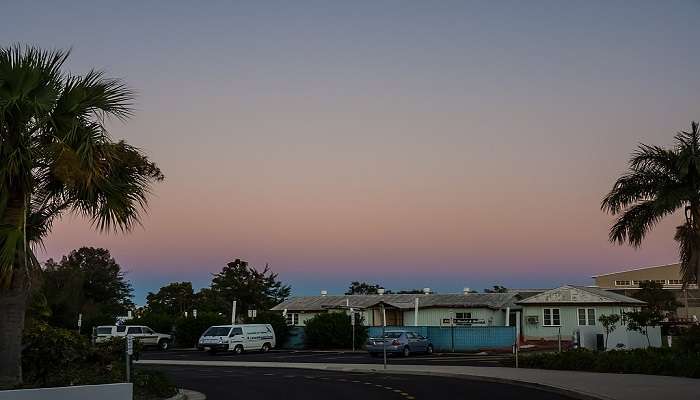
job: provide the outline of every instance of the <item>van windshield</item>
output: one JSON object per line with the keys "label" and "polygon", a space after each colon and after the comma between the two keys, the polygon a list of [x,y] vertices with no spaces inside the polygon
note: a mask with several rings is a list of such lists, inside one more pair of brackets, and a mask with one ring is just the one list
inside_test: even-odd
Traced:
{"label": "van windshield", "polygon": [[228,336],[231,329],[230,327],[211,327],[202,335],[205,336]]}

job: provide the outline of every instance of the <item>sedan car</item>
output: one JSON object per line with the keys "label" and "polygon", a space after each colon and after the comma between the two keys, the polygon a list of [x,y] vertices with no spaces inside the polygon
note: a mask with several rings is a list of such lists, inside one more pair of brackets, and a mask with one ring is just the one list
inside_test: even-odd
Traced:
{"label": "sedan car", "polygon": [[384,333],[383,337],[375,338],[369,338],[367,342],[366,347],[370,355],[375,357],[383,353],[385,348],[387,353],[397,354],[404,356],[408,356],[412,353],[416,353],[420,352],[428,354],[432,354],[433,350],[433,345],[429,339],[414,332],[403,330],[391,330]]}

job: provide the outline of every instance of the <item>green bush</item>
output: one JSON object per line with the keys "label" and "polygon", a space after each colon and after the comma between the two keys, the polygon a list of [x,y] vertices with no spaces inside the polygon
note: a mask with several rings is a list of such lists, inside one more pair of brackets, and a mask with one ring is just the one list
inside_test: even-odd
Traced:
{"label": "green bush", "polygon": [[200,313],[197,318],[190,317],[186,318],[182,318],[177,321],[175,325],[175,345],[181,347],[195,347],[199,338],[210,326],[230,324],[230,320],[223,316],[213,313]]}
{"label": "green bush", "polygon": [[[306,322],[305,333],[305,339],[307,347],[316,348],[352,348],[352,332],[351,317],[343,313],[330,312],[317,315]],[[361,321],[356,321],[355,332],[355,343],[358,348],[367,341],[367,328],[361,324]]]}
{"label": "green bush", "polygon": [[282,316],[279,312],[268,311],[261,313],[251,321],[251,323],[266,324],[270,324],[275,332],[276,343],[276,347],[280,347],[284,345],[289,335],[290,328],[286,321],[286,318]]}
{"label": "green bush", "polygon": [[174,396],[177,392],[177,390],[168,376],[164,373],[160,371],[150,370],[146,370],[138,368],[133,370],[131,380],[134,385],[134,400],[147,400],[168,398]]}
{"label": "green bush", "polygon": [[[57,328],[44,324],[35,324],[24,333],[23,342],[24,349],[22,356],[24,387],[46,387],[113,383],[126,381],[126,365],[125,360],[126,338],[113,338],[107,341],[92,345],[89,340],[73,331]],[[175,386],[166,376],[160,373],[138,369],[133,371],[132,378],[134,385],[135,398],[141,400],[169,397],[175,394]],[[134,359],[138,358],[141,347],[137,342],[134,347]]]}
{"label": "green bush", "polygon": [[700,357],[700,326],[694,325],[689,328],[682,331],[681,335],[674,337],[673,347],[682,352],[690,353]]}
{"label": "green bush", "polygon": [[587,371],[613,373],[631,373],[657,375],[667,375],[700,378],[700,359],[698,355],[666,348],[651,348],[647,349],[623,350],[615,350],[604,352],[592,351],[584,349],[577,349],[559,353],[544,353],[524,355],[520,360],[520,366],[530,368]]}

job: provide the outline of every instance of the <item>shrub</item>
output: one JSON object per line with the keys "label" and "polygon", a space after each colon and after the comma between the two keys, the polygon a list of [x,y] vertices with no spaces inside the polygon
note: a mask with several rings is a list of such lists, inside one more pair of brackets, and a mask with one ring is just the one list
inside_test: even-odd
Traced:
{"label": "shrub", "polygon": [[632,373],[656,375],[667,375],[700,378],[700,358],[693,354],[685,353],[665,348],[650,348],[646,349],[624,350],[615,350],[604,352],[592,351],[584,349],[579,349],[558,353],[544,353],[521,356],[520,363],[521,367],[548,369],[571,370],[616,373]]}
{"label": "shrub", "polygon": [[[317,315],[306,322],[305,333],[305,337],[306,345],[313,348],[352,348],[352,332],[351,317],[343,313],[330,312]],[[358,348],[367,341],[367,328],[361,324],[361,321],[356,321],[355,332],[355,343]]]}
{"label": "shrub", "polygon": [[132,373],[132,378],[131,380],[134,385],[134,400],[144,400],[168,398],[174,396],[177,392],[177,390],[168,376],[161,371],[138,369],[134,369]]}
{"label": "shrub", "polygon": [[673,347],[679,351],[687,353],[694,354],[700,358],[700,326],[694,325],[685,330],[678,336],[674,338]]}
{"label": "shrub", "polygon": [[289,335],[290,328],[287,324],[286,320],[281,314],[277,312],[268,311],[260,313],[257,317],[253,319],[251,323],[267,324],[271,325],[275,333],[276,342],[276,346],[279,347],[283,346],[287,339]]}
{"label": "shrub", "polygon": [[205,330],[214,325],[223,325],[231,323],[226,317],[213,313],[202,313],[196,318],[190,317],[186,318],[182,318],[177,321],[175,325],[175,342],[177,346],[184,347],[196,347],[198,339]]}

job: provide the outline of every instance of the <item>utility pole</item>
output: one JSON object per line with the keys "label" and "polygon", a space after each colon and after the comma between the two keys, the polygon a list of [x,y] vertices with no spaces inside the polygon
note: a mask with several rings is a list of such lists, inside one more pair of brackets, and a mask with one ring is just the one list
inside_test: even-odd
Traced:
{"label": "utility pole", "polygon": [[385,330],[386,326],[386,318],[385,307],[383,303],[381,303],[382,321],[382,332],[383,354],[383,367],[386,371],[387,367],[387,362],[386,343],[387,337],[386,339],[386,334]]}
{"label": "utility pole", "polygon": [[232,325],[236,323],[235,321],[236,315],[236,307],[237,303],[236,300],[233,300],[232,302],[232,306],[231,323]]}

